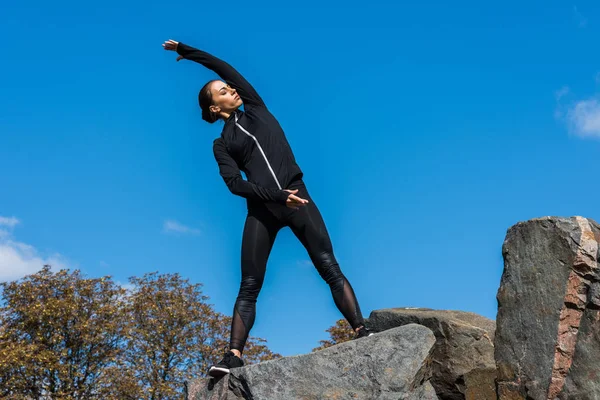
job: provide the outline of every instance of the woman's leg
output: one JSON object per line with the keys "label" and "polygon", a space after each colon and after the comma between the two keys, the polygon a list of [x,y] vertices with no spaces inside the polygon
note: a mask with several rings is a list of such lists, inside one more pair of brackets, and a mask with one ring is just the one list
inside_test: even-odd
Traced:
{"label": "woman's leg", "polygon": [[232,321],[230,343],[230,349],[235,349],[242,353],[250,331],[254,323],[256,311],[256,301],[262,286],[266,270],[266,264],[276,236],[282,225],[273,217],[264,212],[249,213],[247,215],[243,233],[241,255],[241,282],[239,292],[234,307]]}
{"label": "woman's leg", "polygon": [[310,258],[321,276],[330,287],[335,304],[354,330],[364,326],[364,320],[359,305],[352,287],[342,272],[334,255],[331,241],[323,219],[317,206],[311,198],[303,184],[296,184],[294,189],[299,189],[296,195],[310,201],[306,206],[300,206],[298,210],[292,210],[286,222],[291,229],[307,250]]}

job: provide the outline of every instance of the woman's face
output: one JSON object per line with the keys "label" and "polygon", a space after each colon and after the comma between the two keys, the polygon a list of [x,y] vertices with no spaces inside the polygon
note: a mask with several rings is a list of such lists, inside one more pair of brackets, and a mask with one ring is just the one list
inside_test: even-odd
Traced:
{"label": "woman's face", "polygon": [[232,88],[224,82],[217,80],[212,83],[210,88],[212,96],[213,105],[211,105],[211,111],[218,113],[222,111],[223,112],[230,113],[242,105],[242,101],[236,90]]}

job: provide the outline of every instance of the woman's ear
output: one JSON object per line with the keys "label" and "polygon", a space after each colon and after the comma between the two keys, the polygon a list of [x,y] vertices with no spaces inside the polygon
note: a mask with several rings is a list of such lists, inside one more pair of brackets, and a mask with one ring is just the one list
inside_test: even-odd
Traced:
{"label": "woman's ear", "polygon": [[211,105],[209,108],[211,112],[216,113],[216,114],[220,113],[221,110],[219,106]]}

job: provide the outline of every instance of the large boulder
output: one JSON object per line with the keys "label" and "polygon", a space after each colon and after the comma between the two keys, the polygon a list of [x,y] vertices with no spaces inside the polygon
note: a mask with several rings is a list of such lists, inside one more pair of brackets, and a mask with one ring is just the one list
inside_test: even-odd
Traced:
{"label": "large boulder", "polygon": [[410,324],[367,337],[338,344],[325,349],[307,354],[281,358],[239,368],[232,369],[230,374],[218,379],[210,378],[202,378],[186,383],[187,400],[231,400],[246,399],[265,400],[330,399],[433,400],[438,399],[429,381],[431,373],[431,363],[430,354],[436,339],[430,329],[420,325]]}
{"label": "large boulder", "polygon": [[432,354],[433,365],[431,382],[436,391],[439,398],[443,400],[496,400],[495,381],[494,342],[495,326],[494,321],[474,313],[451,310],[437,310],[426,308],[391,308],[372,311],[366,321],[367,325],[376,332],[380,332],[396,327],[414,323],[424,325],[433,331],[436,341]]}
{"label": "large boulder", "polygon": [[529,399],[533,400],[600,399],[600,269],[598,263],[600,235],[600,227],[595,221],[581,217],[564,218],[544,217],[519,223],[509,228],[503,246],[504,268],[497,296],[498,306],[495,355],[498,370],[497,385],[500,400]]}

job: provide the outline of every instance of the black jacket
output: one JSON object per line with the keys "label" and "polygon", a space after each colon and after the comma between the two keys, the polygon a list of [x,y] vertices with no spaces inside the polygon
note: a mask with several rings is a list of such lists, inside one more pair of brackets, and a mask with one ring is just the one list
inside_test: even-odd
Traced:
{"label": "black jacket", "polygon": [[[236,90],[243,102],[245,112],[238,109],[226,120],[220,137],[213,141],[213,152],[219,167],[220,174],[231,192],[247,199],[248,209],[254,203],[274,202],[285,205],[289,193],[282,190],[287,188],[289,183],[302,178],[303,173],[297,163],[282,128],[276,119],[269,111],[260,96],[245,78],[228,63],[210,54],[179,42],[176,52],[185,58],[199,63],[215,72],[228,84]],[[240,170],[246,174],[247,181],[242,178]]]}

